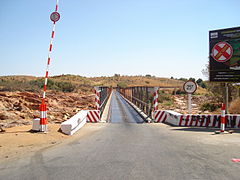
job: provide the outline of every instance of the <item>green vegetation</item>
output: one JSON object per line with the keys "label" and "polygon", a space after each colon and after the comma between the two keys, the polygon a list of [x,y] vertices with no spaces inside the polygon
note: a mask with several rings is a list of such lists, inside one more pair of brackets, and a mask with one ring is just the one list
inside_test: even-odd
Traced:
{"label": "green vegetation", "polygon": [[[93,87],[94,86],[92,82],[85,78],[80,76],[68,75],[63,75],[59,76],[56,76],[48,78],[47,89],[52,90],[66,92],[77,92],[81,91],[84,92],[91,91]],[[3,76],[5,77],[0,77],[0,91],[23,91],[38,92],[42,90],[44,85],[44,78],[31,77],[25,76]]]}
{"label": "green vegetation", "polygon": [[203,105],[202,103],[200,110],[203,111],[208,111],[212,112],[218,109],[219,107],[220,109],[220,105],[219,104],[209,103],[204,103]]}

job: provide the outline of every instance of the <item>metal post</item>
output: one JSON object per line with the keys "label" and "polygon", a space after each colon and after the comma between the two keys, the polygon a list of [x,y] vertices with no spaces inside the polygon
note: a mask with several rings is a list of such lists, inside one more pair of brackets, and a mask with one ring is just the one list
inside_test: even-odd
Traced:
{"label": "metal post", "polygon": [[188,114],[191,114],[192,112],[192,101],[191,103],[192,98],[192,94],[190,93],[188,93]]}
{"label": "metal post", "polygon": [[226,93],[226,112],[228,115],[228,108],[229,104],[228,101],[229,103],[229,98],[228,87],[228,83],[225,83]]}

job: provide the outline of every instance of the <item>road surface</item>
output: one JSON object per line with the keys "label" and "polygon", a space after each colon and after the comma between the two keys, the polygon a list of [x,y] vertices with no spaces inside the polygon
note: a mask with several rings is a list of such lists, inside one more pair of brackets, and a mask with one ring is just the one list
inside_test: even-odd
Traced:
{"label": "road surface", "polygon": [[124,100],[122,96],[120,96],[118,92],[114,91],[113,92],[111,102],[110,111],[110,115],[109,122],[114,123],[141,123],[145,122],[143,120],[137,112]]}
{"label": "road surface", "polygon": [[[170,127],[162,124],[132,123],[137,121],[131,113],[126,110],[127,106],[118,95],[114,93],[112,101],[111,122],[120,122],[118,123],[109,123],[95,132],[83,137],[78,137],[81,131],[103,125],[93,124],[88,124],[75,136],[75,140],[30,154],[26,157],[0,164],[0,179],[6,180],[18,179],[20,180],[41,179],[94,180],[132,180],[136,179],[149,180],[189,180],[198,179],[205,180],[209,179],[214,180],[240,180],[240,164],[231,162],[231,158],[236,157],[240,157],[238,139],[231,139],[230,135],[211,135],[211,133],[201,129],[196,133],[193,128]],[[124,109],[123,112],[117,112],[118,107]],[[117,116],[113,113],[118,113]]]}

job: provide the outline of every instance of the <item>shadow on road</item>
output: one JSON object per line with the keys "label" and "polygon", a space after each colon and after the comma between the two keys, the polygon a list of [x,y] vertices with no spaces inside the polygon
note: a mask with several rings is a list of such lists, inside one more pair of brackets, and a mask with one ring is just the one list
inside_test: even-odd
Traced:
{"label": "shadow on road", "polygon": [[[170,130],[177,131],[182,131],[197,132],[210,132],[215,133],[215,131],[219,131],[221,129],[217,128],[213,128],[199,127],[181,127],[183,128],[178,128],[172,129]],[[226,132],[230,130],[232,131],[230,132],[236,133],[240,133],[240,129],[226,129]]]}

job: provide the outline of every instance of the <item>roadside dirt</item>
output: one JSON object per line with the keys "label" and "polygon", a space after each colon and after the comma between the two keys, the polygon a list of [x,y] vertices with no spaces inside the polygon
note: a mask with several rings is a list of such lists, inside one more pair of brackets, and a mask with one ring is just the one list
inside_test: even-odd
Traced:
{"label": "roadside dirt", "polygon": [[96,124],[87,124],[80,130],[72,136],[69,136],[59,132],[60,124],[48,124],[48,131],[46,134],[42,133],[31,133],[30,131],[32,127],[31,125],[19,126],[18,127],[6,128],[6,132],[0,134],[0,163],[4,161],[8,161],[21,156],[29,155],[28,154],[37,152],[39,150],[57,145],[74,140],[91,134],[99,130],[107,125],[106,123],[100,123]]}
{"label": "roadside dirt", "polygon": [[[187,95],[173,95],[172,97],[173,103],[169,106],[164,106],[163,104],[159,103],[159,105],[158,109],[167,110],[172,110],[179,113],[184,114],[188,114],[188,109],[187,102],[188,104],[188,99]],[[221,112],[220,108],[213,112],[207,111],[207,110],[205,111],[201,110],[202,103],[203,104],[207,102],[210,102],[211,98],[211,97],[204,95],[198,95],[196,96],[192,96],[192,114],[217,114],[221,113]]]}
{"label": "roadside dirt", "polygon": [[51,124],[49,125],[48,126],[48,132],[47,134],[41,133],[31,133],[30,131],[32,127],[31,125],[19,126],[20,127],[5,128],[6,132],[2,133],[0,133],[0,160],[11,158],[21,155],[25,153],[33,152],[41,148],[51,145],[57,144],[70,137],[59,132],[58,131],[60,127],[60,125],[55,124]]}

